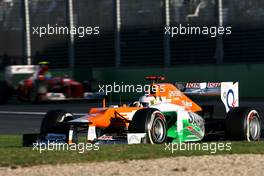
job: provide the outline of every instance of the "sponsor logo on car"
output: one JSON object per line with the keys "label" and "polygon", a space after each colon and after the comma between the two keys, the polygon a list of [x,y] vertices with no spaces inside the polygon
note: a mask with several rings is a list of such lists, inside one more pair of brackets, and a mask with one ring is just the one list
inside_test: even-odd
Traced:
{"label": "sponsor logo on car", "polygon": [[48,135],[44,138],[48,141],[52,141],[61,142],[65,142],[66,140],[66,135],[62,134],[58,134],[51,133],[47,134]]}
{"label": "sponsor logo on car", "polygon": [[[204,83],[188,83],[186,84],[186,88],[193,89],[199,89],[203,86],[200,86]],[[221,83],[209,82],[207,83],[204,84],[206,84],[205,88],[217,88],[221,87]]]}
{"label": "sponsor logo on car", "polygon": [[144,137],[145,139],[146,133],[128,133],[127,136],[127,140],[128,144],[137,144],[142,143],[143,139]]}

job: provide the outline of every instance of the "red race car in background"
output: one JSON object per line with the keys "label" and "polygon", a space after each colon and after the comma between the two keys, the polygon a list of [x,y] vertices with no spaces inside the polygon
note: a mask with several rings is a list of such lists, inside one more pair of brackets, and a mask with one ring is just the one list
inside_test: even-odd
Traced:
{"label": "red race car in background", "polygon": [[[31,103],[46,101],[72,100],[91,99],[102,99],[104,96],[104,94],[93,89],[95,83],[97,82],[93,81],[81,83],[76,81],[72,79],[66,75],[62,77],[53,77],[49,71],[48,67],[48,63],[42,62],[38,65],[24,65],[8,66],[5,71],[5,81],[0,81],[0,104],[6,104],[12,95],[16,95],[19,100],[33,102]],[[18,84],[14,83],[14,75],[19,75],[21,79],[17,78]],[[21,78],[23,77],[26,78],[26,79]]]}

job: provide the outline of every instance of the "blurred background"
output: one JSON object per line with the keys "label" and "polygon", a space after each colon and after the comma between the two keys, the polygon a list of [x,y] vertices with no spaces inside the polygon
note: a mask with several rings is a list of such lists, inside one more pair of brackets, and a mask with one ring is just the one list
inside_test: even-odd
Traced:
{"label": "blurred background", "polygon": [[[2,75],[6,65],[11,65],[32,64],[45,60],[50,62],[52,68],[62,73],[70,71],[78,81],[92,77],[104,83],[116,81],[138,82],[142,81],[144,76],[157,74],[166,76],[169,81],[239,81],[240,83],[242,97],[264,97],[262,90],[263,84],[261,78],[264,68],[264,0],[259,0],[0,0],[0,71]],[[232,26],[232,34],[221,37],[212,38],[205,35],[183,35],[170,38],[163,34],[165,25],[175,26],[182,24],[189,24],[195,26],[218,26],[221,21],[224,26]],[[76,35],[72,40],[71,35],[48,35],[41,37],[32,34],[32,27],[49,25],[68,26],[72,23],[73,26],[100,26],[100,35],[87,35],[81,39]],[[28,26],[31,31],[27,37]]]}

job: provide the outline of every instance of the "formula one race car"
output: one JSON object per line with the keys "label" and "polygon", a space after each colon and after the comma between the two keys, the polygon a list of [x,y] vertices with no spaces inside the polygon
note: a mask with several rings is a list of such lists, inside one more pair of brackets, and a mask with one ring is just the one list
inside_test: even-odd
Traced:
{"label": "formula one race car", "polygon": [[[183,86],[181,91],[174,85],[170,83],[157,83],[158,80],[164,80],[164,77],[151,76],[145,79],[153,81],[150,85],[149,92],[141,97],[138,101],[132,103],[128,106],[124,105],[120,107],[115,106],[105,107],[105,101],[103,101],[103,107],[99,108],[91,108],[88,114],[76,119],[72,114],[63,110],[55,110],[49,111],[43,119],[41,127],[40,134],[34,137],[31,135],[24,135],[24,145],[36,140],[41,143],[49,141],[73,143],[77,142],[78,134],[82,131],[86,131],[88,136],[86,140],[100,144],[109,143],[127,143],[131,144],[140,143],[144,143],[159,144],[169,142],[177,143],[178,142],[188,142],[201,141],[212,134],[217,135],[222,134],[223,139],[254,141],[260,140],[260,122],[261,118],[256,110],[249,107],[238,107],[238,83],[229,82],[213,83],[188,83]],[[225,118],[216,118],[213,109],[208,105],[202,107],[190,99],[189,96],[195,97],[200,96],[220,96],[225,114]]]}
{"label": "formula one race car", "polygon": [[[89,85],[78,82],[72,79],[67,76],[59,77],[52,77],[50,72],[48,72],[48,68],[46,64],[41,63],[40,65],[22,65],[10,66],[6,68],[5,73],[5,81],[0,81],[0,104],[6,104],[12,95],[16,95],[19,100],[24,101],[37,102],[59,100],[66,100],[89,99],[102,99],[104,95],[96,91],[92,92],[86,92],[87,90],[89,91]],[[20,76],[20,81],[16,84],[14,80],[14,75]]]}

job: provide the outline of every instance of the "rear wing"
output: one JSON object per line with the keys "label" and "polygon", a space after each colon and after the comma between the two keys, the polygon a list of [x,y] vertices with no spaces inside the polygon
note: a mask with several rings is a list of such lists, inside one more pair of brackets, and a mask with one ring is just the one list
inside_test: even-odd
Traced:
{"label": "rear wing", "polygon": [[238,82],[203,82],[199,83],[187,83],[185,84],[183,89],[182,92],[187,95],[200,96],[220,96],[223,103],[227,113],[231,108],[236,107],[240,106],[239,105],[239,87]]}
{"label": "rear wing", "polygon": [[13,66],[9,66],[5,68],[5,80],[9,82],[10,82],[14,75],[27,75],[36,73],[39,69],[39,66],[37,65],[17,65]]}

